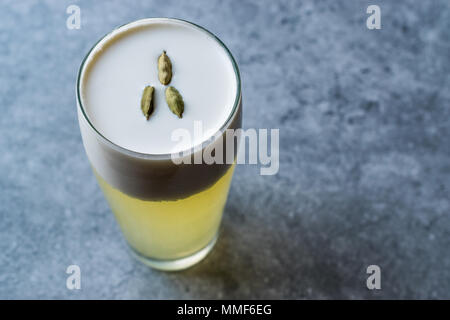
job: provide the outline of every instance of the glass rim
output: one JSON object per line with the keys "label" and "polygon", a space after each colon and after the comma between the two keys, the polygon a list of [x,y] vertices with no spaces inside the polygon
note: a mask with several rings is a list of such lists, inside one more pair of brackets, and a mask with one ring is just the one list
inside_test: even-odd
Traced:
{"label": "glass rim", "polygon": [[[216,137],[218,133],[223,133],[233,119],[239,108],[241,101],[241,82],[239,69],[235,60],[231,52],[221,40],[214,34],[208,30],[192,22],[183,19],[167,17],[161,18],[152,17],[135,20],[116,27],[112,30],[103,36],[92,46],[84,57],[79,68],[77,76],[76,91],[77,104],[84,118],[87,122],[89,126],[101,140],[120,152],[139,158],[158,160],[165,160],[170,158],[175,154],[183,154],[183,156],[189,155],[200,149],[200,145],[202,149],[214,141],[208,142],[212,137]],[[187,149],[171,153],[158,154],[144,153],[128,149],[112,141],[103,135],[94,125],[90,120],[83,105],[80,92],[81,78],[87,60],[98,44],[104,40],[108,36],[126,26],[136,23],[148,21],[170,21],[189,25],[201,31],[206,33],[214,39],[224,50],[231,62],[235,74],[236,82],[236,94],[233,107],[228,117],[218,131],[197,145],[194,145]]]}

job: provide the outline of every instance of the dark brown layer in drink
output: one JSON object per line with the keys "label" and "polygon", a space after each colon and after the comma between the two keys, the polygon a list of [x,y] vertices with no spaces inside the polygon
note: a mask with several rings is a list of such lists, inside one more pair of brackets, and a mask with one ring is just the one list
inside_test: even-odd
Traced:
{"label": "dark brown layer in drink", "polygon": [[[86,151],[97,173],[112,186],[131,196],[146,200],[175,200],[185,198],[206,189],[211,186],[222,177],[231,165],[226,163],[228,153],[232,152],[235,160],[238,150],[238,140],[233,136],[234,141],[232,150],[226,150],[227,138],[224,130],[222,134],[222,140],[218,139],[210,144],[208,148],[217,146],[223,150],[223,164],[207,164],[203,162],[199,164],[194,164],[195,153],[186,156],[191,158],[190,164],[183,163],[177,165],[170,159],[157,160],[137,157],[127,154],[97,138],[95,145],[86,145],[87,139],[84,139]],[[242,113],[240,100],[237,109],[228,125],[227,129],[237,129],[242,127]],[[90,155],[95,153],[89,152],[89,148],[96,148],[95,157]],[[102,167],[99,167],[100,162]]]}

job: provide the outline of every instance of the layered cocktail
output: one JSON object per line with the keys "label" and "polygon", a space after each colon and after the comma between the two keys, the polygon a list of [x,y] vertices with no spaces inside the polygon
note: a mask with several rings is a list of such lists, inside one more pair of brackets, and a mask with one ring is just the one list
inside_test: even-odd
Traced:
{"label": "layered cocktail", "polygon": [[[233,136],[233,148],[225,148],[230,139],[224,131],[241,128],[241,98],[239,73],[234,59],[221,41],[203,28],[183,20],[160,18],[153,18],[136,21],[114,30],[99,41],[86,56],[80,68],[77,86],[78,113],[81,132],[86,152],[98,182],[134,254],[141,260],[152,267],[165,270],[178,270],[191,266],[206,256],[215,243],[235,164],[228,159],[235,159],[237,152],[237,138]],[[184,101],[184,109],[181,117],[175,115],[169,107],[166,92],[168,86],[161,83],[158,77],[157,60],[165,51],[172,62],[172,78],[169,84],[180,92]],[[148,86],[153,86],[152,101],[153,112],[146,117],[141,108],[143,90]],[[221,150],[220,157],[224,161],[204,161],[202,155],[206,149]],[[180,138],[180,133],[186,133],[189,137]]]}

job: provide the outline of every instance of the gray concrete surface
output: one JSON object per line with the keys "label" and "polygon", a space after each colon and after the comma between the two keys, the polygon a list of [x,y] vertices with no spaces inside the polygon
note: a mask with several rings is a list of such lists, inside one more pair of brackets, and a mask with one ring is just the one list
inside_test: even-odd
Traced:
{"label": "gray concrete surface", "polygon": [[[19,1],[3,0],[0,7],[0,298],[137,299],[182,298],[374,298],[450,298],[450,103],[450,6],[448,1],[370,1],[382,7],[382,30],[370,31],[365,26],[367,1],[213,1],[209,0],[185,1]],[[242,77],[246,127],[280,128],[280,172],[274,176],[260,176],[255,166],[238,166],[225,212],[221,237],[210,257],[191,269],[180,273],[165,273],[151,270],[133,260],[92,174],[82,146],[77,122],[74,90],[76,73],[84,55],[96,40],[116,26],[140,17],[173,16],[193,21],[216,33],[229,47],[239,63]],[[370,292],[366,287],[366,266],[378,264],[382,271],[382,290]],[[82,290],[71,291],[66,288],[66,266],[78,264],[82,271]],[[67,30],[66,25],[66,7],[73,3],[81,6],[81,30]]]}

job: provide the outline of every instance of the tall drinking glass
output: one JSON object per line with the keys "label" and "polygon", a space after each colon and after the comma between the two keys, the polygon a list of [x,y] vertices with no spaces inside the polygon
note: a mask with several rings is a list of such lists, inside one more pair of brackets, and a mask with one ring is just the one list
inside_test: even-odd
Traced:
{"label": "tall drinking glass", "polygon": [[[187,21],[165,18],[150,18],[136,21],[117,28],[97,42],[84,59],[78,72],[77,93],[78,119],[84,146],[93,171],[110,207],[116,218],[131,250],[138,259],[154,268],[164,270],[180,270],[193,265],[205,257],[215,244],[235,165],[224,160],[231,157],[236,159],[238,139],[235,135],[230,139],[225,130],[241,128],[241,117],[242,113],[240,79],[238,68],[230,52],[220,40],[208,31]],[[128,29],[152,24],[185,26],[196,30],[201,37],[208,37],[217,43],[231,64],[234,75],[235,96],[231,111],[212,137],[177,153],[178,158],[183,160],[175,162],[173,153],[155,154],[135,151],[108,136],[98,124],[95,113],[90,111],[84,98],[83,85],[89,76],[89,69],[98,62],[97,53],[109,49],[109,40],[129,36]],[[220,163],[207,164],[200,155],[208,148],[222,148],[224,161]],[[226,148],[227,140],[233,139],[233,149]],[[193,160],[200,158],[202,162],[194,164]],[[164,102],[157,100],[161,109]],[[104,85],[108,86],[109,81],[105,80]]]}

